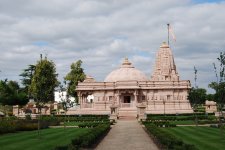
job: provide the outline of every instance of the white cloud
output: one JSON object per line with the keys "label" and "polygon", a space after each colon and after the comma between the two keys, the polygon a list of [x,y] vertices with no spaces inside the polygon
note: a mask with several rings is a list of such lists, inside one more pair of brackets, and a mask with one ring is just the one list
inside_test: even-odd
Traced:
{"label": "white cloud", "polygon": [[123,0],[119,1],[113,0],[88,0],[84,1],[80,0],[50,0],[46,1],[42,0],[36,0],[28,1],[22,0],[12,1],[0,0],[0,51],[1,55],[0,64],[0,79],[6,78],[19,81],[21,71],[29,65],[35,63],[39,58],[40,53],[47,54],[49,58],[55,62],[60,79],[69,71],[70,64],[78,59],[82,59],[84,63],[83,65],[86,73],[95,77],[98,81],[102,81],[108,73],[119,66],[123,58],[127,56],[136,67],[150,76],[155,59],[155,54],[162,42],[167,40],[167,34],[166,23],[171,23],[177,38],[176,44],[171,41],[171,48],[172,48],[179,73],[182,79],[189,79],[193,81],[193,66],[197,67],[199,71],[198,85],[206,88],[208,83],[215,79],[212,70],[212,62],[217,62],[216,58],[220,51],[224,51],[225,45],[225,22],[224,18],[225,10],[225,2],[195,3],[195,1],[187,0],[183,1],[177,0],[157,1],[159,0]]}

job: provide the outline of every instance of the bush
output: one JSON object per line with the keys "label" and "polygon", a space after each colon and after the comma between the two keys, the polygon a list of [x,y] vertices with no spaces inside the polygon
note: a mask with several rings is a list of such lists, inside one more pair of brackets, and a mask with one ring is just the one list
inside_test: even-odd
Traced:
{"label": "bush", "polygon": [[149,120],[151,121],[147,120],[149,121],[143,121],[142,123],[145,125],[149,124],[153,124],[158,127],[176,127],[176,124],[171,124],[170,122],[166,121],[153,121]]}
{"label": "bush", "polygon": [[109,116],[107,115],[79,115],[81,116],[77,115],[54,115],[56,116],[43,115],[42,118],[42,120],[51,121],[57,121],[61,122],[66,121],[72,122],[70,121],[83,122],[109,122]]}
{"label": "bush", "polygon": [[1,120],[0,123],[0,134],[8,133],[15,132],[16,131],[16,127],[15,123],[11,122],[13,121],[7,120]]}
{"label": "bush", "polygon": [[[0,134],[16,132],[17,131],[26,131],[37,130],[38,126],[38,121],[36,120],[1,120],[0,123]],[[51,125],[58,125],[59,123],[60,122],[48,121],[41,121],[40,124],[40,128],[43,129],[47,128]]]}
{"label": "bush", "polygon": [[153,135],[157,141],[161,144],[167,149],[172,149],[189,150],[196,150],[197,148],[193,145],[187,144],[185,143],[181,140],[177,138],[171,134],[167,132],[160,129],[160,128],[153,124],[145,124],[145,126],[149,133]]}
{"label": "bush", "polygon": [[180,114],[182,115],[170,114],[165,115],[159,114],[158,115],[156,114],[157,115],[149,114],[147,115],[147,119],[145,120],[151,120],[155,121],[153,120],[169,121],[182,121],[191,120],[195,120],[195,115],[197,115],[198,120],[214,120],[216,119],[215,115],[211,113],[207,114],[203,113],[198,113],[196,114]]}
{"label": "bush", "polygon": [[57,146],[53,149],[56,150],[68,150],[68,146]]}
{"label": "bush", "polygon": [[57,150],[75,150],[81,148],[88,148],[97,143],[101,137],[102,137],[108,132],[110,128],[110,124],[108,123],[104,123],[106,124],[99,124],[95,127],[93,128],[88,132],[84,134],[79,135],[75,137],[71,140],[71,144],[67,146],[58,146],[54,149]]}

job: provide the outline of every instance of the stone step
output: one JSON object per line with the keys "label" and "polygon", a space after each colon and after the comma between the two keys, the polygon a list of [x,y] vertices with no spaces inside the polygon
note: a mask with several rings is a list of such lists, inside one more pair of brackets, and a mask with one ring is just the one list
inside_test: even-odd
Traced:
{"label": "stone step", "polygon": [[119,110],[118,114],[119,112],[118,116],[119,114],[119,117],[135,117],[136,119],[137,115],[137,111],[135,110]]}
{"label": "stone step", "polygon": [[137,119],[136,116],[119,116],[119,120],[136,120]]}

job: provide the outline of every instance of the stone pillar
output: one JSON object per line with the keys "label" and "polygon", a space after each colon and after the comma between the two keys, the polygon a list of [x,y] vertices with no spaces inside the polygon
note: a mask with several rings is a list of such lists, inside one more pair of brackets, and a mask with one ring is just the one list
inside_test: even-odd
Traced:
{"label": "stone pillar", "polygon": [[140,103],[142,104],[137,105],[137,112],[138,116],[137,117],[139,121],[142,120],[146,120],[146,116],[145,113],[146,109],[146,105],[144,103]]}
{"label": "stone pillar", "polygon": [[18,105],[14,105],[13,108],[13,115],[18,116],[19,116],[19,106]]}
{"label": "stone pillar", "polygon": [[120,106],[120,94],[116,94],[115,96],[115,100],[116,100],[118,105]]}
{"label": "stone pillar", "polygon": [[135,101],[134,105],[137,105],[138,103],[138,98],[137,97],[138,95],[136,90],[134,93],[134,103]]}
{"label": "stone pillar", "polygon": [[81,104],[80,105],[82,109],[83,107],[83,95],[81,95]]}
{"label": "stone pillar", "polygon": [[113,103],[110,107],[110,120],[115,120],[116,121],[118,117],[118,106]]}

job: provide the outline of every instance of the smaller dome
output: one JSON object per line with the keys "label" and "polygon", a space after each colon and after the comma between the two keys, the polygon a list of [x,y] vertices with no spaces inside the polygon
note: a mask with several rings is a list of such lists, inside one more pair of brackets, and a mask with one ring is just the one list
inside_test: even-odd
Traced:
{"label": "smaller dome", "polygon": [[84,81],[82,82],[95,82],[95,79],[93,77],[86,75],[86,77]]}
{"label": "smaller dome", "polygon": [[137,69],[133,67],[131,63],[129,62],[128,58],[125,58],[120,68],[113,71],[106,77],[104,81],[107,82],[125,81],[129,81],[133,80],[138,81],[147,81],[148,79],[144,73]]}

